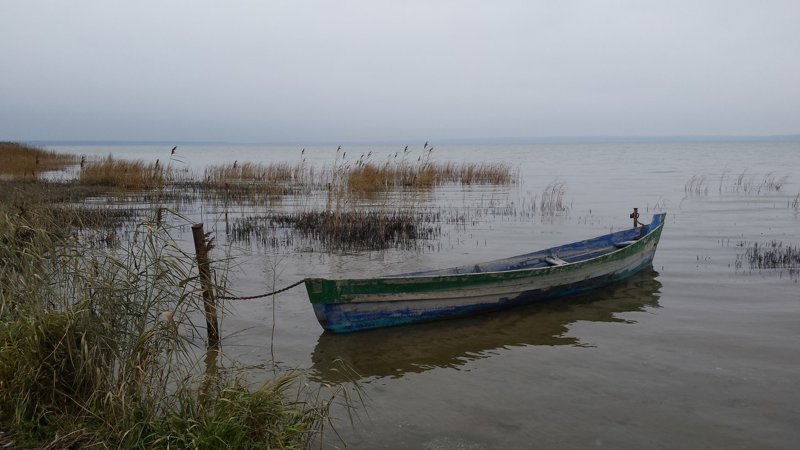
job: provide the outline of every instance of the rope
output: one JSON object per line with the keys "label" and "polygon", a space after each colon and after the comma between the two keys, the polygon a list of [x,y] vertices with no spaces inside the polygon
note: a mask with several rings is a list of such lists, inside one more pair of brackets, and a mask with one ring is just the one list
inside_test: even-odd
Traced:
{"label": "rope", "polygon": [[219,300],[250,300],[262,298],[266,297],[283,292],[302,284],[306,280],[301,280],[284,288],[271,292],[259,295],[251,296],[244,296],[240,297],[234,296],[226,296],[218,297]]}

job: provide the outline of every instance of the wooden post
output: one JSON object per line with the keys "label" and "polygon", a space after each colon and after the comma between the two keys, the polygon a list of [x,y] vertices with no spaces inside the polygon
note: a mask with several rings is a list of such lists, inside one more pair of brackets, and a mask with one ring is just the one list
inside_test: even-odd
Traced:
{"label": "wooden post", "polygon": [[631,213],[629,217],[634,220],[633,221],[633,227],[635,228],[639,226],[639,224],[638,220],[640,216],[638,212],[638,208],[633,208],[633,213]]}
{"label": "wooden post", "polygon": [[209,249],[204,232],[202,223],[192,225],[192,232],[194,240],[197,261],[202,290],[206,320],[207,324],[208,348],[219,348],[219,332],[215,301],[213,297],[210,266],[208,254]]}
{"label": "wooden post", "polygon": [[205,357],[205,374],[199,389],[199,398],[205,405],[207,400],[211,398],[212,388],[216,385],[216,381],[218,377],[218,369],[217,362],[219,351],[217,348],[208,348]]}

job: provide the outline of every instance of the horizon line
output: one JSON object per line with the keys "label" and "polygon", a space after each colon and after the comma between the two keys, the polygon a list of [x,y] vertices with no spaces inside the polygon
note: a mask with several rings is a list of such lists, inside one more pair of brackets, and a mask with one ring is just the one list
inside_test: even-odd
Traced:
{"label": "horizon line", "polygon": [[337,145],[341,144],[358,145],[405,145],[412,141],[428,142],[441,145],[454,144],[519,144],[604,143],[661,142],[785,142],[800,141],[800,134],[778,134],[776,135],[601,135],[567,136],[511,137],[477,138],[411,139],[356,140],[348,139],[339,140],[329,139],[297,140],[219,140],[173,139],[62,139],[0,140],[7,142],[18,142],[33,145],[195,145]]}

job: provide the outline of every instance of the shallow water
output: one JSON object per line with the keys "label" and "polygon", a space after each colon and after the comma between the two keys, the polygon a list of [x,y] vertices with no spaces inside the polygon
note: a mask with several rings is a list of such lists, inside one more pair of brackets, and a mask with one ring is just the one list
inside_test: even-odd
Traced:
{"label": "shallow water", "polygon": [[[736,266],[736,257],[754,242],[800,245],[800,214],[790,203],[800,191],[800,142],[670,143],[650,143],[475,146],[435,146],[434,161],[504,161],[520,169],[517,186],[447,186],[422,198],[416,206],[435,205],[464,220],[443,224],[440,240],[423,249],[324,253],[301,246],[279,255],[259,247],[231,247],[239,266],[232,272],[234,291],[245,296],[262,292],[283,286],[307,276],[361,277],[447,267],[524,253],[629,227],[631,207],[638,207],[646,223],[653,212],[667,212],[667,220],[652,269],[620,284],[577,297],[470,318],[345,335],[323,333],[301,288],[276,296],[273,339],[273,301],[230,302],[223,323],[223,349],[231,359],[265,368],[253,378],[270,378],[274,361],[281,369],[302,368],[314,382],[333,383],[344,380],[342,361],[363,389],[367,403],[352,428],[341,410],[338,430],[350,448],[584,448],[596,445],[617,448],[793,448],[800,437],[800,388],[800,286],[797,273],[787,269],[755,270]],[[199,171],[205,164],[223,162],[300,162],[302,146],[181,146],[177,153],[186,168]],[[153,146],[54,146],[74,153],[166,160],[170,149]],[[553,215],[530,210],[531,203],[538,203],[547,184],[563,181],[568,211]],[[204,221],[223,243],[225,231],[221,205],[206,205],[183,212]],[[352,160],[371,150],[380,164],[404,146],[353,146],[342,148]],[[305,146],[308,163],[331,163],[336,157],[336,146]],[[232,218],[292,205],[291,199],[281,204],[229,209]],[[780,190],[755,192],[755,187],[770,177],[785,180]],[[700,188],[686,193],[687,181],[706,177]],[[326,445],[343,447],[333,433],[327,434]],[[409,162],[424,154],[420,145],[410,152]]]}

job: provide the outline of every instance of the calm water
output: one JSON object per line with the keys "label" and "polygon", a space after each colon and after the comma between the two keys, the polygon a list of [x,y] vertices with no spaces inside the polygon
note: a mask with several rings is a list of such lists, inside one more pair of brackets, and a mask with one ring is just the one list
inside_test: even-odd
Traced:
{"label": "calm water", "polygon": [[[628,227],[631,208],[638,206],[646,223],[653,212],[667,211],[667,221],[652,270],[618,285],[583,296],[484,316],[347,335],[324,334],[301,288],[276,297],[274,339],[271,300],[231,303],[223,324],[224,350],[231,359],[264,368],[254,370],[254,379],[272,377],[273,360],[281,369],[304,368],[312,382],[334,383],[343,380],[341,360],[352,370],[367,399],[352,428],[341,410],[338,429],[350,448],[795,448],[800,438],[800,287],[797,274],[786,269],[762,271],[736,267],[736,258],[751,242],[800,245],[800,213],[789,204],[800,191],[800,143],[741,143],[651,143],[490,146],[435,146],[434,161],[502,161],[519,168],[519,184],[509,187],[446,187],[429,194],[415,206],[435,205],[464,220],[442,223],[442,238],[425,250],[321,253],[301,246],[279,254],[259,248],[231,247],[239,265],[233,272],[235,291],[245,296],[270,290],[275,273],[278,287],[308,276],[357,277],[414,271],[475,262],[523,253]],[[177,151],[187,169],[198,170],[210,162],[300,162],[302,146],[183,146]],[[58,150],[151,160],[168,158],[169,147],[62,147]],[[564,182],[567,212],[552,216],[529,211],[547,185],[555,181]],[[224,241],[224,222],[219,204],[185,211],[206,223]],[[347,160],[372,151],[374,162],[383,163],[403,146],[344,146]],[[307,146],[304,156],[310,164],[330,163],[336,157],[336,146]],[[232,217],[293,207],[289,198],[282,204],[229,209]],[[755,186],[767,178],[786,179],[779,192],[743,192],[742,186]],[[685,186],[691,178],[706,177],[700,191],[687,195]],[[330,433],[325,441],[329,447],[344,446]],[[423,153],[420,145],[408,157],[410,162]]]}

